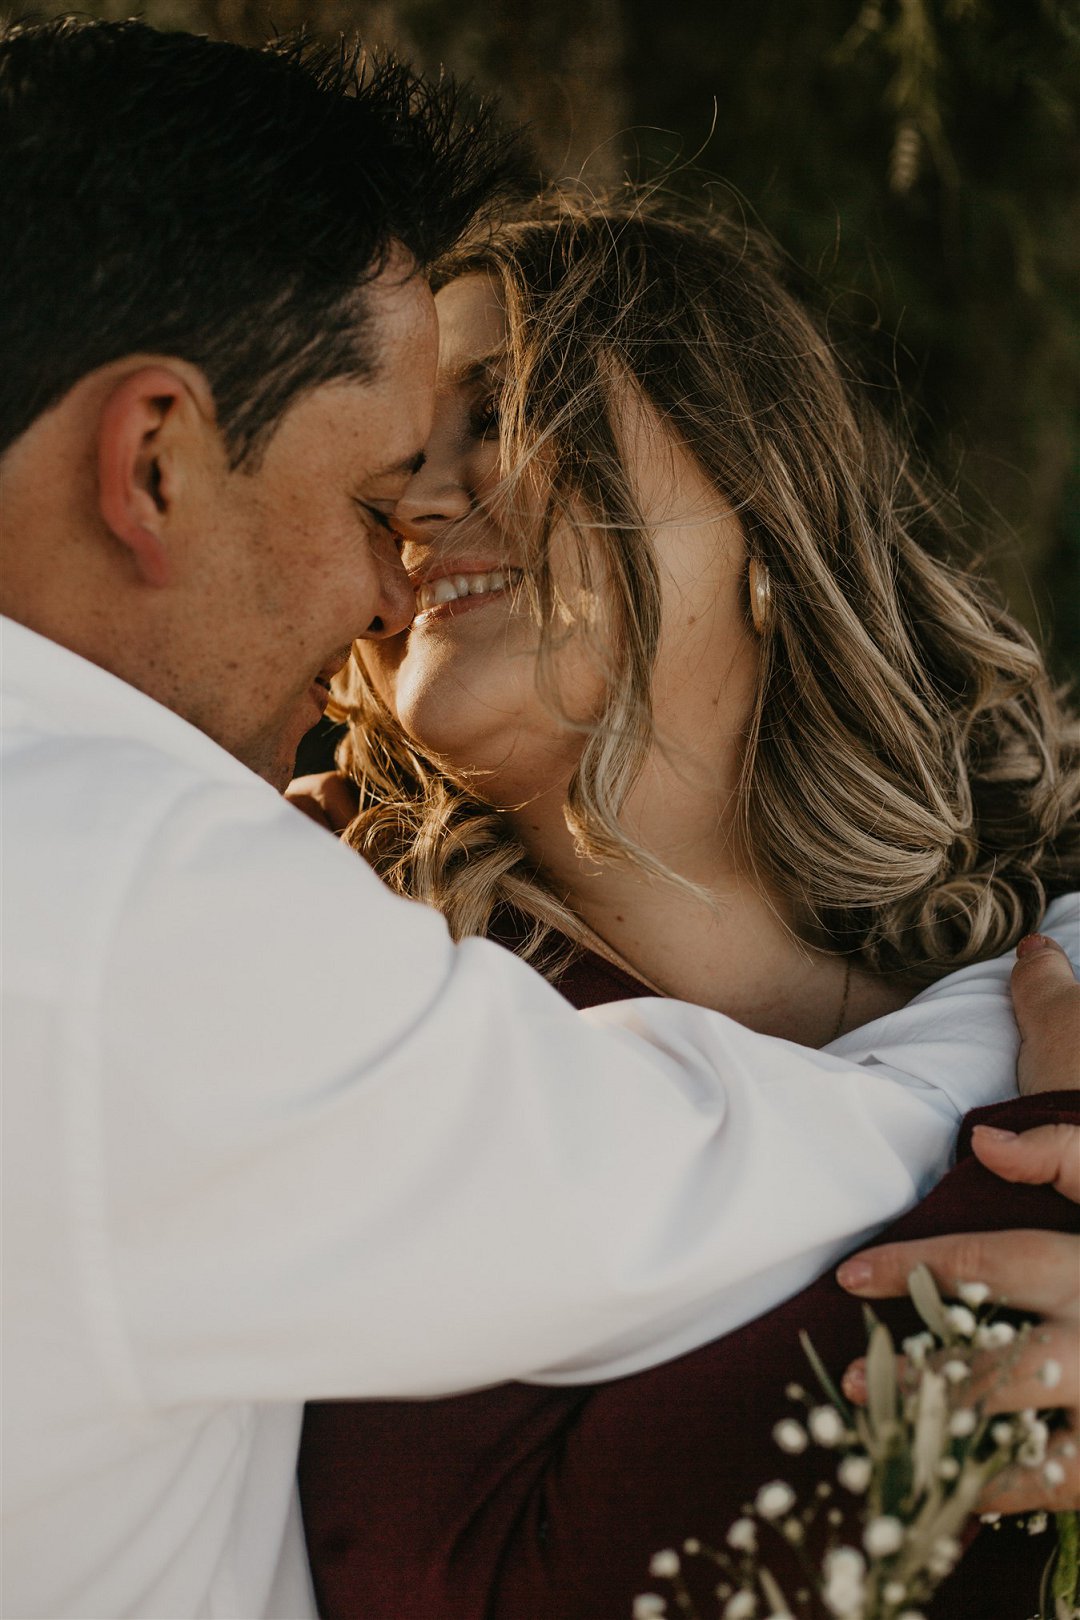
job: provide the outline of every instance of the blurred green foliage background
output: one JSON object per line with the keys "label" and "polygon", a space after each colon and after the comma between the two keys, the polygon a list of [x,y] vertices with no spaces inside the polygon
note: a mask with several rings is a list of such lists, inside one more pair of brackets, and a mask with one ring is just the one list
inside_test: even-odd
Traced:
{"label": "blurred green foliage background", "polygon": [[[909,423],[923,453],[948,480],[959,483],[978,543],[1012,608],[1043,639],[1060,674],[1080,678],[1080,312],[1076,295],[1080,254],[1080,9],[1070,0],[145,0],[139,12],[149,23],[253,43],[304,24],[320,36],[357,31],[371,44],[388,43],[431,71],[444,67],[500,99],[507,116],[530,123],[539,165],[550,178],[581,175],[598,183],[668,174],[675,189],[713,185],[717,198],[767,228],[810,276],[833,323],[860,346],[876,375],[896,374],[910,403]],[[79,12],[110,19],[131,14],[131,0],[95,0]],[[65,6],[24,4],[0,8],[27,18],[57,16]]]}

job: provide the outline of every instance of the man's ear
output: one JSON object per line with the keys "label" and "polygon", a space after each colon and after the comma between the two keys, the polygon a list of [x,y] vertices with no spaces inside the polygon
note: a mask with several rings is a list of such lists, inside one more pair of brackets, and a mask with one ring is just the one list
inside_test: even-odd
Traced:
{"label": "man's ear", "polygon": [[186,366],[147,365],[125,376],[111,392],[101,411],[98,426],[98,496],[101,515],[113,535],[128,549],[144,582],[153,587],[165,586],[170,580],[169,521],[181,481],[176,455],[185,425],[193,426],[193,417],[205,416],[210,394],[201,378],[193,385]]}

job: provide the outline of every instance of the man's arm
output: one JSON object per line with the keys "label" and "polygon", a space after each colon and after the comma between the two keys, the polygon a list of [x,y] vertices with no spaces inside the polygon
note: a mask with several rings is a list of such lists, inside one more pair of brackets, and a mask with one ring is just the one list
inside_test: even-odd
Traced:
{"label": "man's arm", "polygon": [[[990,1409],[1002,1412],[1060,1404],[1073,1415],[1070,1430],[1057,1436],[1048,1453],[1056,1465],[1050,1471],[1013,1469],[997,1478],[982,1504],[983,1509],[1004,1512],[1080,1507],[1080,1462],[1077,1450],[1080,1410],[1080,1235],[1029,1230],[935,1237],[879,1247],[852,1257],[839,1270],[838,1279],[852,1294],[879,1299],[904,1294],[911,1270],[920,1262],[929,1266],[943,1292],[954,1294],[962,1281],[985,1281],[996,1299],[1039,1314],[1044,1321],[1022,1356],[1010,1365],[987,1354],[981,1370]],[[1080,1089],[1080,988],[1062,951],[1049,940],[1021,953],[1013,977],[1014,1001],[1022,1036],[1020,1079],[1025,1092]],[[972,1136],[973,1152],[987,1168],[1010,1183],[1054,1187],[1063,1197],[1080,1204],[1080,1126],[1046,1125],[1019,1135],[982,1125]],[[866,1386],[862,1362],[849,1367],[844,1386],[851,1399],[861,1398]],[[1059,1379],[1051,1388],[1045,1379],[1049,1363]]]}

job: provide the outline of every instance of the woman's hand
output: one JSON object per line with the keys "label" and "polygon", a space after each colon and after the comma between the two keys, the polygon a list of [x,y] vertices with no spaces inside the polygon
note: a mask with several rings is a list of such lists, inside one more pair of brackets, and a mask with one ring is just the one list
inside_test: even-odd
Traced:
{"label": "woman's hand", "polygon": [[1020,942],[1011,980],[1014,1008],[1021,1035],[1021,1045],[1017,1072],[1019,1089],[1023,1095],[1065,1089],[1080,1090],[1080,986],[1064,951],[1056,942],[1040,935],[1032,935]]}
{"label": "woman's hand", "polygon": [[356,816],[359,805],[358,791],[352,779],[340,772],[331,771],[313,774],[294,779],[285,790],[285,797],[301,811],[336,834],[340,834]]}
{"label": "woman's hand", "polygon": [[[1049,1481],[1043,1468],[1014,1468],[998,1476],[979,1503],[980,1510],[1012,1513],[1040,1509],[1056,1511],[1080,1507],[1080,1460],[1076,1446],[1080,1431],[1080,1237],[1057,1232],[1026,1230],[943,1236],[864,1251],[841,1266],[837,1279],[852,1292],[866,1299],[893,1297],[906,1293],[908,1274],[920,1263],[928,1265],[944,1297],[955,1297],[961,1282],[978,1281],[989,1286],[993,1300],[1039,1314],[1043,1319],[1020,1355],[988,1352],[976,1360],[972,1393],[984,1397],[987,1410],[1004,1413],[1060,1405],[1070,1413],[1070,1428],[1057,1434],[1046,1455],[1058,1464]],[[1080,1126],[1050,1124],[1018,1135],[978,1126],[972,1137],[974,1152],[986,1166],[1007,1181],[1054,1185],[1065,1197],[1080,1203]],[[855,1362],[844,1376],[844,1392],[859,1403],[865,1399],[865,1362]]]}
{"label": "woman's hand", "polygon": [[[1070,1412],[1070,1427],[1056,1436],[1046,1457],[1056,1463],[1049,1480],[1044,1469],[1013,1468],[998,1476],[978,1505],[983,1512],[1080,1509],[1080,1237],[1051,1231],[1025,1230],[945,1236],[884,1246],[859,1253],[840,1267],[837,1279],[851,1292],[865,1298],[895,1297],[906,1292],[908,1275],[920,1262],[929,1266],[943,1294],[955,1296],[961,1281],[985,1281],[994,1299],[1039,1314],[1043,1320],[1020,1357],[1010,1367],[1004,1354],[987,1353],[977,1373],[989,1410],[1004,1412],[1058,1405]],[[1019,1068],[1021,1087],[1027,1093],[1080,1089],[1080,987],[1061,948],[1039,937],[1019,953],[1013,976],[1013,997],[1022,1040]],[[1080,1126],[1047,1124],[1019,1135],[985,1126],[974,1129],[973,1151],[986,1167],[1007,1181],[1051,1185],[1072,1202],[1080,1204]],[[844,1390],[854,1401],[865,1398],[865,1364],[857,1361],[845,1374]],[[1047,1380],[1048,1364],[1057,1381]]]}

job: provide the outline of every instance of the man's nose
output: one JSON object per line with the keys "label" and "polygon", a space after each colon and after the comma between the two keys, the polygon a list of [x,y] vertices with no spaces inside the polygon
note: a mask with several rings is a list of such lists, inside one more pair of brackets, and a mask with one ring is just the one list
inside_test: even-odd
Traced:
{"label": "man's nose", "polygon": [[415,594],[391,534],[381,532],[370,544],[377,572],[378,586],[377,612],[359,639],[385,639],[398,634],[410,624],[415,614]]}

